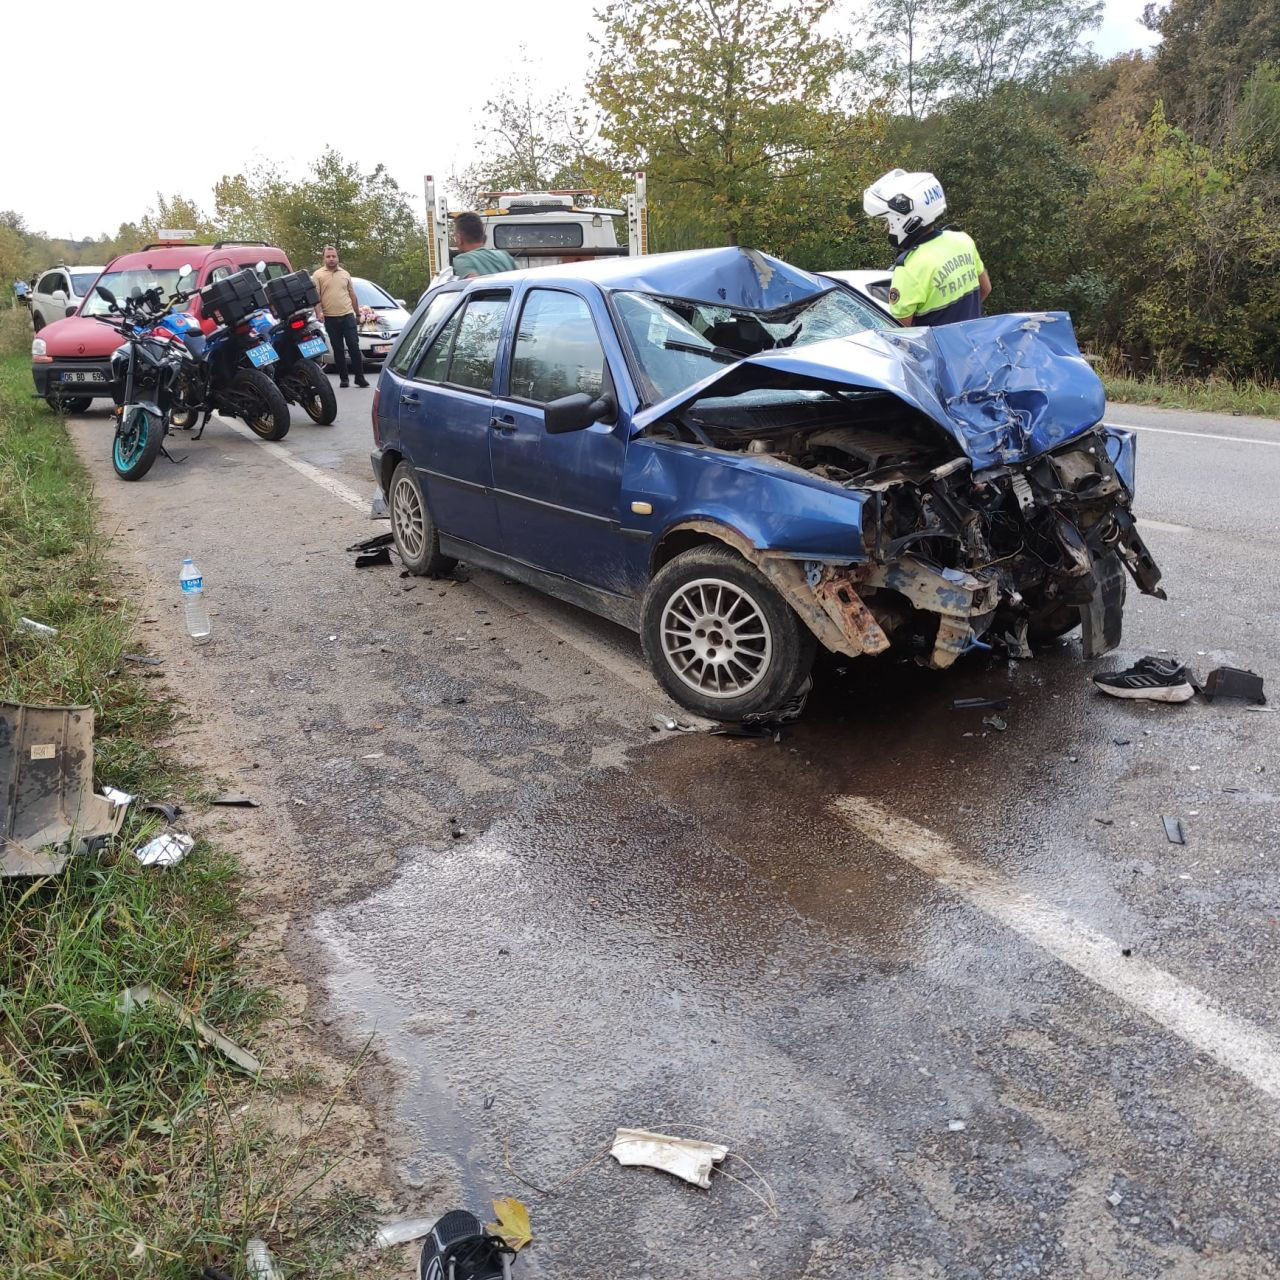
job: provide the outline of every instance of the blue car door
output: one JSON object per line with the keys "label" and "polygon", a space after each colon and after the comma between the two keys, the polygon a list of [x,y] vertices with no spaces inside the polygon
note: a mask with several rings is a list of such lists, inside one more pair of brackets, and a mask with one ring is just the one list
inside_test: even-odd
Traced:
{"label": "blue car door", "polygon": [[499,533],[492,487],[490,447],[494,371],[501,334],[510,301],[510,290],[473,292],[437,333],[410,378],[395,384],[399,394],[399,435],[402,449],[418,471],[431,515],[441,532],[488,549],[499,550]]}
{"label": "blue car door", "polygon": [[531,565],[605,590],[620,591],[624,565],[619,509],[626,432],[622,421],[602,422],[574,432],[551,436],[544,429],[544,404],[583,391],[597,398],[615,385],[592,311],[585,297],[567,290],[534,287],[525,293],[512,338],[504,391],[494,399],[492,443],[493,481],[504,553]]}

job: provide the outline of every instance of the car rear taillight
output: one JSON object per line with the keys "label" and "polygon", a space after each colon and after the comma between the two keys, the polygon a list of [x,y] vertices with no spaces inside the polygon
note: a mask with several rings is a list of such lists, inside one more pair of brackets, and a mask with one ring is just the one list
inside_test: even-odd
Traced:
{"label": "car rear taillight", "polygon": [[372,408],[371,412],[372,420],[372,430],[374,442],[376,447],[381,447],[379,414],[380,392],[380,387],[376,388],[372,402]]}
{"label": "car rear taillight", "polygon": [[295,330],[300,330],[305,328],[307,324],[307,319],[301,315],[290,320],[289,325],[290,329]]}

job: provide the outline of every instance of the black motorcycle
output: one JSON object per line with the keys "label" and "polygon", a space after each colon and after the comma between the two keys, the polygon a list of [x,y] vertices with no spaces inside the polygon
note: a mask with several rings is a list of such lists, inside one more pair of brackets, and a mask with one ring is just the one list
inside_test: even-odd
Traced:
{"label": "black motorcycle", "polygon": [[[214,412],[242,419],[260,438],[275,441],[286,437],[290,423],[288,404],[281,390],[265,370],[280,359],[264,328],[266,302],[258,274],[247,268],[199,290],[202,313],[219,323],[207,336],[193,318],[184,316],[185,323],[180,338],[188,356],[175,387],[171,419],[173,427],[190,429],[200,415],[204,415],[194,438],[199,439]],[[173,301],[183,301],[192,295],[179,293]]]}
{"label": "black motorcycle", "polygon": [[137,292],[120,302],[106,287],[98,285],[95,292],[109,305],[109,315],[95,318],[120,332],[126,340],[111,357],[112,390],[116,422],[112,451],[113,468],[123,480],[138,480],[147,474],[162,450],[174,401],[174,393],[187,358],[185,348],[164,325],[169,305],[157,287]]}
{"label": "black motorcycle", "polygon": [[319,299],[310,275],[303,270],[267,281],[264,290],[268,306],[276,321],[269,330],[269,336],[279,358],[274,370],[276,383],[288,401],[299,404],[317,425],[331,425],[337,416],[337,398],[331,382],[316,360],[326,349],[327,345],[320,326],[312,312]]}

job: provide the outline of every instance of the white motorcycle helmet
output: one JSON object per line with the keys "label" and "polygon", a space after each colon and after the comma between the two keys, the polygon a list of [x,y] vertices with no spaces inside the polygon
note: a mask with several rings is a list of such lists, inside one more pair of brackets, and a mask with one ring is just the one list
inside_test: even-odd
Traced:
{"label": "white motorcycle helmet", "polygon": [[871,217],[884,219],[889,234],[895,245],[901,248],[910,237],[934,224],[946,211],[947,206],[942,186],[934,174],[927,172],[909,173],[899,168],[888,172],[864,191],[864,212]]}

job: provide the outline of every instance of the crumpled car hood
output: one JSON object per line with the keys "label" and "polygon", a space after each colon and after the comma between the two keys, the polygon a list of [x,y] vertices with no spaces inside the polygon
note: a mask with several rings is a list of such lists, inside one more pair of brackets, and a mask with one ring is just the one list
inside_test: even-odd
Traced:
{"label": "crumpled car hood", "polygon": [[863,389],[890,393],[947,429],[977,470],[1027,460],[1089,430],[1101,421],[1106,400],[1101,382],[1081,355],[1069,317],[1063,312],[1002,315],[939,327],[872,331],[747,357],[633,416],[637,432],[703,398],[729,396],[763,388]]}

